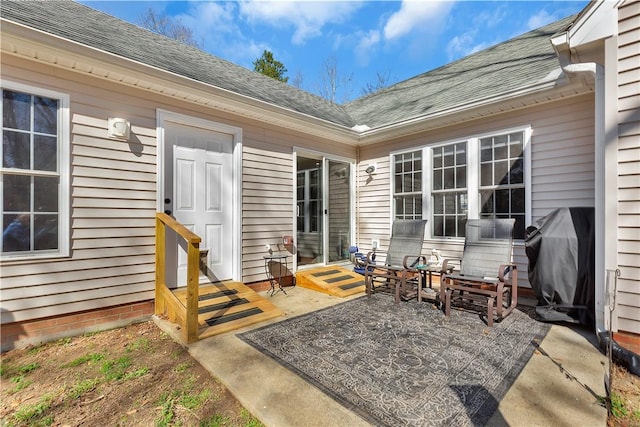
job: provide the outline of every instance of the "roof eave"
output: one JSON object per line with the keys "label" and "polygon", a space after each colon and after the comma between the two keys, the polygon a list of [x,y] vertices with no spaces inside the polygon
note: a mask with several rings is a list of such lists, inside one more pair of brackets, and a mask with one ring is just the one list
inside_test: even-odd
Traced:
{"label": "roof eave", "polygon": [[393,123],[361,132],[359,145],[369,145],[456,124],[537,105],[563,98],[571,97],[590,92],[592,89],[581,84],[568,81],[558,68],[558,78],[530,85],[472,102],[455,106],[451,108]]}
{"label": "roof eave", "polygon": [[60,37],[5,19],[1,19],[2,38],[1,43],[1,53],[20,57],[128,86],[180,100],[204,106],[261,122],[351,145],[357,145],[357,133],[345,126],[279,106],[186,77]]}

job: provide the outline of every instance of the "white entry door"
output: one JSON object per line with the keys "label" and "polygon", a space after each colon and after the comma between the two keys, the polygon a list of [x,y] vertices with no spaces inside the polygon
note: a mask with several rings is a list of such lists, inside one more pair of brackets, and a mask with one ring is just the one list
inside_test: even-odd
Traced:
{"label": "white entry door", "polygon": [[[225,133],[182,125],[171,125],[166,130],[167,153],[171,150],[172,160],[170,164],[172,184],[166,183],[165,209],[171,211],[176,220],[202,238],[200,247],[208,249],[207,265],[212,276],[218,280],[232,279],[233,269],[233,136]],[[186,252],[183,247],[178,249],[177,286],[186,283]]]}

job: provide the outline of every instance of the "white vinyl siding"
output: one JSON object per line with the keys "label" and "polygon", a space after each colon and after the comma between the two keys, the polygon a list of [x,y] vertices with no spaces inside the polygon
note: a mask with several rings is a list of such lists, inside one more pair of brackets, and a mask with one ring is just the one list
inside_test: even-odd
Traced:
{"label": "white vinyl siding", "polygon": [[[243,267],[242,274],[244,283],[248,283],[265,280],[264,259],[267,244],[274,247],[278,244],[282,246],[284,235],[293,236],[293,223],[294,219],[293,210],[294,201],[293,186],[293,153],[282,153],[246,146],[246,133],[243,148],[243,186],[242,239]],[[292,259],[289,258],[289,269],[292,269]]]}
{"label": "white vinyl siding", "polygon": [[[383,157],[371,158],[359,164],[356,170],[356,235],[353,243],[359,247],[360,251],[365,253],[371,250],[373,240],[378,241],[382,247],[387,247],[390,229],[391,193],[390,177],[392,176],[390,159],[388,155]],[[366,167],[371,163],[376,163],[376,171],[370,175],[365,172]]]}
{"label": "white vinyl siding", "polygon": [[626,2],[619,8],[618,61],[618,204],[618,267],[622,273],[618,282],[617,313],[617,329],[640,334],[640,89],[640,2]]}

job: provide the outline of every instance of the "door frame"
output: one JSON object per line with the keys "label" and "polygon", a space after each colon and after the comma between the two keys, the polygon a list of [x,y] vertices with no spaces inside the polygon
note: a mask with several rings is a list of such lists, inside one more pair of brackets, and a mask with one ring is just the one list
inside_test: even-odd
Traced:
{"label": "door frame", "polygon": [[[321,264],[315,264],[304,267],[306,268],[321,265],[329,265],[328,258],[328,235],[326,231],[328,226],[328,215],[324,212],[328,212],[328,200],[327,196],[328,188],[328,178],[325,172],[328,165],[328,161],[336,161],[348,163],[350,172],[350,190],[349,201],[352,213],[350,220],[349,229],[353,240],[356,240],[355,227],[356,201],[356,179],[355,175],[356,169],[356,159],[304,148],[293,146],[293,176],[292,191],[294,196],[292,205],[293,223],[293,235],[297,236],[298,232],[297,227],[297,190],[296,186],[297,182],[297,160],[298,156],[322,159],[323,171],[322,181],[323,203],[322,227],[323,233],[323,260]],[[293,257],[294,271],[298,270],[297,258]],[[337,261],[331,264],[339,263],[342,261]],[[350,241],[350,245],[356,243]]]}
{"label": "door frame", "polygon": [[241,216],[242,208],[242,128],[170,111],[161,109],[156,109],[157,137],[157,212],[164,212],[164,182],[166,173],[165,140],[165,129],[170,123],[199,128],[232,135],[233,139],[232,182],[232,192],[233,196],[232,209],[232,281],[242,281],[242,220]]}

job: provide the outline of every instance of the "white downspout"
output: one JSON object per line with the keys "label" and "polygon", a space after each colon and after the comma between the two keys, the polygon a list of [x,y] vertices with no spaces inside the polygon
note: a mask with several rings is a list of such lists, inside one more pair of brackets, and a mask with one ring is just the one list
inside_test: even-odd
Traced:
{"label": "white downspout", "polygon": [[605,262],[605,206],[605,116],[605,90],[604,67],[594,62],[584,63],[571,63],[569,45],[569,38],[566,32],[550,40],[560,61],[561,67],[566,75],[584,75],[595,80],[595,123],[594,127],[595,149],[595,276],[595,322],[596,334],[607,330],[612,325],[606,325],[605,311],[608,310],[605,292],[606,275]]}

